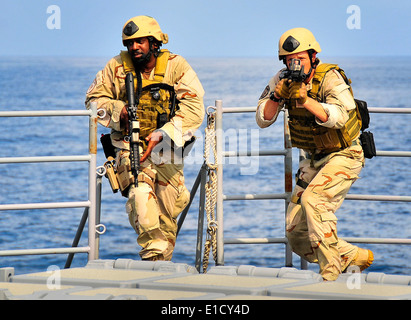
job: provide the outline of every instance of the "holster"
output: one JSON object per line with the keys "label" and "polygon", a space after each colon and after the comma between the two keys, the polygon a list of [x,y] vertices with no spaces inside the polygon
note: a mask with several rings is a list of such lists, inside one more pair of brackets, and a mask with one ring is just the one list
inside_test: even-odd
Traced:
{"label": "holster", "polygon": [[106,178],[108,178],[110,185],[112,189],[113,193],[117,193],[120,187],[118,181],[115,169],[114,159],[111,156],[104,164],[104,166],[106,170],[106,175],[105,173]]}
{"label": "holster", "polygon": [[105,162],[104,166],[106,170],[106,174],[105,175],[108,179],[113,192],[113,193],[117,193],[119,189],[123,196],[127,197],[128,193],[128,187],[134,182],[134,178],[131,172],[130,164],[125,164],[121,165],[116,168],[115,158],[116,154],[115,150],[111,142],[110,134],[106,134],[101,136],[100,140],[102,144],[105,155],[108,161]]}

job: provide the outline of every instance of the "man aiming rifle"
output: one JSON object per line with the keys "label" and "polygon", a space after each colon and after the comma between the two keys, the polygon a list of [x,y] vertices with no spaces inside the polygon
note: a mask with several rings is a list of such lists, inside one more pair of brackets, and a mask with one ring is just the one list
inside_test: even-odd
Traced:
{"label": "man aiming rifle", "polygon": [[278,46],[278,58],[285,63],[285,69],[273,76],[259,99],[256,117],[257,124],[263,129],[276,121],[279,113],[283,108],[287,109],[290,134],[292,146],[304,150],[305,158],[300,161],[296,179],[296,183],[286,215],[286,233],[291,249],[302,258],[310,262],[319,264],[321,275],[325,281],[336,280],[341,272],[345,272],[353,267],[363,270],[369,267],[373,261],[373,253],[369,250],[358,247],[347,242],[338,236],[336,212],[341,205],[353,183],[357,180],[365,161],[363,149],[360,139],[362,127],[361,119],[349,84],[343,71],[337,65],[322,63],[316,56],[322,49],[312,33],[304,28],[295,28],[285,32],[280,38]]}

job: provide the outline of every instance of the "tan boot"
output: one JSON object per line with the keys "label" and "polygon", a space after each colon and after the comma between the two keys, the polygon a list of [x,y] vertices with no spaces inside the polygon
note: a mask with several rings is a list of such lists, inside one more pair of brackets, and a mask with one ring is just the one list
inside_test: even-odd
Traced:
{"label": "tan boot", "polygon": [[357,253],[356,255],[349,265],[343,272],[347,272],[348,268],[351,266],[359,266],[361,272],[369,267],[370,267],[374,260],[374,256],[372,251],[367,249],[359,248]]}
{"label": "tan boot", "polygon": [[165,260],[163,255],[162,254],[158,254],[158,255],[151,256],[147,258],[142,259],[142,260],[151,261],[163,261]]}

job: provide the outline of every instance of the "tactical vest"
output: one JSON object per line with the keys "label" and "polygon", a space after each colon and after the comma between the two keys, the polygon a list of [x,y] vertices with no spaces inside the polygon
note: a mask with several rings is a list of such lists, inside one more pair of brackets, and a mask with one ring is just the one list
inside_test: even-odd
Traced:
{"label": "tactical vest", "polygon": [[[327,128],[316,123],[314,115],[304,108],[297,108],[290,103],[286,103],[289,115],[289,124],[292,146],[306,150],[318,150],[322,153],[327,154],[350,147],[355,138],[359,137],[361,126],[361,119],[358,111],[358,107],[349,111],[349,119],[343,128],[337,129]],[[312,89],[308,92],[308,96],[319,102],[325,102],[318,94],[324,79],[326,73],[333,69],[337,70],[342,76],[347,84],[350,85],[350,81],[346,76],[343,70],[334,64],[320,64],[316,69],[312,82]],[[351,86],[349,91],[352,93]]]}
{"label": "tactical vest", "polygon": [[164,78],[166,69],[170,54],[168,50],[161,50],[160,54],[158,55],[154,72],[154,80],[150,80],[142,79],[141,93],[139,94],[138,82],[137,77],[131,57],[127,51],[122,51],[121,56],[125,73],[132,72],[135,80],[134,88],[135,86],[137,109],[137,113],[140,125],[140,139],[143,144],[144,151],[146,149],[147,145],[145,138],[156,129],[160,128],[166,123],[167,123],[174,114],[177,104],[174,88],[171,86],[162,82]]}

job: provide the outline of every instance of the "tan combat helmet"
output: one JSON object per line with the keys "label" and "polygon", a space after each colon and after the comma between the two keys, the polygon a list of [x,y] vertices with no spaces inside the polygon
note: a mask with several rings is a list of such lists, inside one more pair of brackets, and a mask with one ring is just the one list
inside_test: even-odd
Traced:
{"label": "tan combat helmet", "polygon": [[316,40],[312,32],[307,29],[303,28],[295,28],[287,31],[280,37],[279,44],[279,52],[278,50],[279,59],[281,60],[287,55],[301,52],[313,49],[317,53],[321,52],[321,48],[319,44]]}
{"label": "tan combat helmet", "polygon": [[127,21],[124,26],[122,30],[122,40],[125,47],[126,45],[126,40],[132,39],[151,36],[164,44],[168,43],[168,35],[163,33],[162,32],[160,27],[158,23],[154,18],[147,16],[136,16]]}

